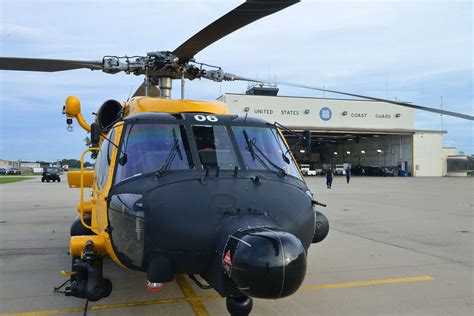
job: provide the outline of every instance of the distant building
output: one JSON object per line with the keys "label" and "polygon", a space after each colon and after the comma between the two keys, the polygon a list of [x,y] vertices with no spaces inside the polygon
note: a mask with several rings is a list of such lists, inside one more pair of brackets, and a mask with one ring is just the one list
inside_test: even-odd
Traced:
{"label": "distant building", "polygon": [[19,161],[21,160],[16,161],[12,161],[0,159],[0,168],[17,168],[24,172],[25,171],[34,171],[34,169],[53,166],[53,164],[48,162],[42,163],[37,162]]}
{"label": "distant building", "polygon": [[21,162],[21,167],[24,168],[31,168],[29,169],[37,168],[41,168],[40,163],[36,162]]}
{"label": "distant building", "polygon": [[[243,94],[227,93],[217,98],[227,104],[231,113],[261,118],[273,123],[277,122],[296,131],[311,130],[312,147],[305,150],[298,148],[292,152],[300,163],[310,164],[314,169],[341,164],[382,167],[389,168],[399,175],[420,176],[444,176],[448,174],[448,157],[455,154],[456,148],[443,148],[443,136],[448,132],[441,130],[416,130],[414,110],[383,102],[341,99],[277,96],[278,89],[274,86],[253,85]],[[299,138],[289,133],[283,132],[290,146],[296,144]]]}
{"label": "distant building", "polygon": [[20,162],[18,161],[12,161],[4,160],[0,159],[0,168],[20,168]]}

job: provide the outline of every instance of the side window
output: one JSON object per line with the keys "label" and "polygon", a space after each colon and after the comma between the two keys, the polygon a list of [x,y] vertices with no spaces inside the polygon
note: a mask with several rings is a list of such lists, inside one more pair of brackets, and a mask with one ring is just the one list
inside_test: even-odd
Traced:
{"label": "side window", "polygon": [[105,140],[108,144],[107,159],[108,165],[110,165],[112,156],[113,150],[115,146],[111,143],[115,143],[115,139],[116,133],[114,128],[107,137],[110,141],[109,143],[107,140]]}
{"label": "side window", "polygon": [[[109,144],[109,141],[104,139],[101,145],[101,149],[96,161],[96,183],[99,189],[102,189],[105,185],[106,184],[109,172],[110,161],[109,158],[109,145],[114,146]],[[106,137],[109,138],[110,140],[110,137]]]}

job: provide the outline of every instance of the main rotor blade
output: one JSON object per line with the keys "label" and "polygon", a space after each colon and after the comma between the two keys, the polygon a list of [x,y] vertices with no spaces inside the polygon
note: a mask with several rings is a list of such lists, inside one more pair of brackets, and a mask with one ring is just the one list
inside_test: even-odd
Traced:
{"label": "main rotor blade", "polygon": [[173,51],[174,55],[180,58],[181,61],[187,61],[195,56],[199,52],[211,44],[237,30],[261,18],[279,11],[300,1],[301,0],[248,0],[209,25],[194,35]]}
{"label": "main rotor blade", "polygon": [[[295,83],[283,82],[274,82],[277,84],[287,86],[302,88],[320,91],[349,96],[370,100],[383,102],[415,109],[446,115],[469,120],[474,120],[474,116],[466,114],[444,110],[428,107],[410,103],[396,101],[390,100],[374,97],[351,93],[309,86]],[[237,80],[253,82],[261,82],[263,81],[251,78],[247,78],[234,75],[229,75],[233,80]]]}
{"label": "main rotor blade", "polygon": [[90,61],[68,60],[47,59],[29,58],[0,57],[0,70],[34,71],[43,72],[52,72],[85,68],[93,70],[102,70],[102,61]]}

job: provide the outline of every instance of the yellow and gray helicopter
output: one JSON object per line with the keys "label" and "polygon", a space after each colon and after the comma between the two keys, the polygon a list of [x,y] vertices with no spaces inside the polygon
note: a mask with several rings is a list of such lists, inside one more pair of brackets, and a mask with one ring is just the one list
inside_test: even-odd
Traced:
{"label": "yellow and gray helicopter", "polygon": [[[158,51],[135,57],[106,56],[96,61],[0,57],[0,70],[53,72],[86,68],[112,74],[121,72],[145,76],[144,82],[128,102],[109,100],[100,106],[95,121],[89,125],[82,116],[80,102],[75,96],[68,97],[63,111],[70,126],[75,118],[79,125],[91,134],[89,147],[84,151],[81,162],[89,151],[95,159],[95,171],[68,172],[69,186],[80,188],[79,216],[71,227],[70,249],[72,267],[66,295],[97,301],[110,295],[112,291],[112,282],[103,277],[103,258],[109,255],[118,266],[145,272],[150,290],[159,290],[164,283],[171,282],[177,274],[187,274],[201,288],[213,288],[227,300],[228,312],[235,315],[248,315],[252,308],[252,297],[274,299],[285,297],[297,291],[305,276],[309,245],[322,241],[329,232],[328,218],[315,209],[316,205],[325,205],[316,201],[307,186],[282,132],[293,133],[283,126],[252,117],[233,115],[224,103],[218,101],[170,100],[172,80],[197,79],[259,81],[224,72],[220,69],[195,61],[194,56],[212,43],[246,25],[298,2],[294,0],[249,0],[201,30],[173,51]],[[279,82],[282,84],[364,98],[471,120],[472,116],[417,105],[291,83]],[[310,146],[311,137],[308,130],[299,134],[299,146]],[[86,201],[84,188],[92,188],[91,197]]]}

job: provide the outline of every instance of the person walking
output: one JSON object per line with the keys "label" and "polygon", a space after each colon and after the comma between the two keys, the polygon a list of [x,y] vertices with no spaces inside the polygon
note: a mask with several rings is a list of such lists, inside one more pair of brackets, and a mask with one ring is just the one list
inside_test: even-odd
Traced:
{"label": "person walking", "polygon": [[351,170],[348,166],[346,169],[346,178],[347,184],[349,184],[351,176]]}
{"label": "person walking", "polygon": [[331,189],[333,178],[333,172],[331,168],[328,168],[326,171],[326,180],[327,188],[330,189]]}

